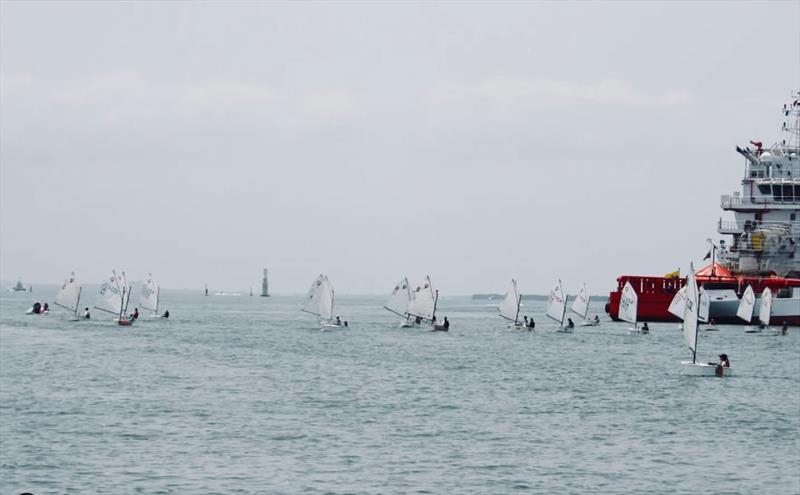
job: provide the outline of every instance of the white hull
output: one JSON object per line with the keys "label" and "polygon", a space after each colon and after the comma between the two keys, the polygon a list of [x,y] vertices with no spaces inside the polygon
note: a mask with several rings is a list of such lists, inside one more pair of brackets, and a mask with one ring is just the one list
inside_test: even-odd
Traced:
{"label": "white hull", "polygon": [[[686,361],[681,362],[681,374],[692,376],[717,376],[717,366],[715,365],[704,363],[694,363]],[[731,376],[732,372],[732,368],[722,368],[723,372],[722,376]]]}

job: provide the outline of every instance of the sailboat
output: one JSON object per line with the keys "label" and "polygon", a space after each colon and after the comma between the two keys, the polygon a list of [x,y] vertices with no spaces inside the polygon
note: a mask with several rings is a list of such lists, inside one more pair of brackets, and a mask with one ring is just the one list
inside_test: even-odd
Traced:
{"label": "sailboat", "polygon": [[752,287],[748,285],[741,298],[737,311],[737,316],[748,323],[752,321],[755,303],[755,296]]}
{"label": "sailboat", "polygon": [[150,311],[150,318],[158,318],[162,317],[158,312],[160,294],[160,290],[159,286],[149,272],[147,278],[141,289],[139,305],[143,307],[146,310]]}
{"label": "sailboat", "polygon": [[434,290],[429,276],[426,276],[420,284],[413,290],[411,302],[408,308],[407,314],[420,322],[425,321],[435,326],[435,315],[438,302],[438,290]]}
{"label": "sailboat", "polygon": [[69,321],[78,321],[84,319],[79,314],[79,309],[80,297],[82,288],[73,271],[70,276],[66,279],[56,296],[54,302],[55,305],[67,310],[70,312],[69,317]]}
{"label": "sailboat", "polygon": [[634,324],[633,331],[643,333],[648,333],[649,331],[646,326],[641,329],[637,328],[638,299],[638,295],[628,280],[626,283],[621,294],[618,318],[622,320]]}
{"label": "sailboat", "polygon": [[574,313],[580,316],[583,320],[578,326],[595,326],[599,324],[599,319],[596,315],[593,320],[587,320],[590,300],[587,284],[584,282],[577,295],[570,309]]}
{"label": "sailboat", "polygon": [[305,303],[302,308],[304,312],[315,315],[319,318],[321,329],[342,327],[348,325],[342,323],[338,315],[335,320],[333,319],[334,291],[333,287],[326,275],[320,274],[312,284],[307,294]]}
{"label": "sailboat", "polygon": [[388,301],[384,306],[385,309],[403,318],[400,325],[402,327],[413,327],[414,323],[409,315],[409,310],[412,298],[411,292],[407,278],[403,278],[395,286]]}
{"label": "sailboat", "polygon": [[710,299],[707,292],[702,286],[699,290],[698,315],[698,319],[700,322],[708,324],[704,329],[706,331],[715,331],[719,330],[710,321],[709,312],[710,314]]}
{"label": "sailboat", "polygon": [[571,330],[569,327],[564,328],[564,321],[566,313],[566,306],[567,302],[560,278],[554,287],[553,287],[549,293],[546,315],[560,324],[558,331],[563,332],[567,332]]}
{"label": "sailboat", "polygon": [[497,308],[500,317],[504,318],[510,322],[509,327],[516,329],[521,329],[525,327],[519,320],[519,312],[521,301],[521,295],[519,294],[517,282],[515,279],[511,279],[511,284],[505,295],[504,299],[500,303]]}
{"label": "sailboat", "polygon": [[759,314],[760,330],[767,330],[763,335],[778,335],[781,333],[769,329],[771,316],[773,299],[771,289],[767,286],[763,291],[761,297],[761,302],[759,310]]}
{"label": "sailboat", "polygon": [[692,353],[692,362],[686,361],[681,362],[681,369],[683,374],[699,376],[722,376],[731,374],[731,368],[724,368],[719,365],[708,363],[698,363],[696,359],[696,352],[698,336],[699,298],[699,293],[694,273],[693,264],[690,264],[690,269],[687,276],[686,291],[686,298],[683,328],[684,337],[688,346]]}
{"label": "sailboat", "polygon": [[119,325],[126,326],[130,326],[134,322],[125,315],[130,297],[130,289],[124,272],[118,273],[113,270],[111,276],[101,285],[99,293],[94,306],[97,309],[111,314],[116,316],[115,320]]}

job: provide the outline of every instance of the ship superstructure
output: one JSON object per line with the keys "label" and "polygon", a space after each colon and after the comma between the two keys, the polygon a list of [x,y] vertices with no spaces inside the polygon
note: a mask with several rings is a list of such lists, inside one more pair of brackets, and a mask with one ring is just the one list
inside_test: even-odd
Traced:
{"label": "ship superstructure", "polygon": [[781,129],[786,133],[785,139],[765,149],[759,141],[750,141],[755,149],[737,147],[736,151],[745,158],[745,172],[741,191],[721,196],[721,209],[734,213],[734,221],[719,219],[718,232],[732,236],[731,244],[719,243],[720,262],[736,275],[763,276],[777,275],[783,277],[800,278],[800,92],[795,92],[790,103],[784,106],[783,112],[785,120]]}
{"label": "ship superstructure", "polygon": [[[741,191],[721,196],[721,206],[724,211],[733,212],[734,220],[719,219],[718,230],[720,234],[733,236],[728,241],[720,240],[718,244],[712,243],[710,264],[695,273],[697,282],[710,298],[709,315],[714,321],[729,323],[746,323],[736,316],[740,298],[749,285],[758,296],[767,287],[774,294],[771,323],[800,325],[800,92],[794,92],[790,102],[783,107],[783,123],[784,139],[766,149],[760,141],[750,141],[751,147],[737,147],[736,151],[746,159]],[[606,311],[613,319],[617,319],[622,288],[629,281],[639,296],[639,315],[643,321],[675,321],[675,317],[668,312],[669,305],[676,292],[686,283],[686,279],[673,274],[664,276],[618,276],[616,290],[610,293]],[[756,307],[760,306],[760,298],[756,299]]]}

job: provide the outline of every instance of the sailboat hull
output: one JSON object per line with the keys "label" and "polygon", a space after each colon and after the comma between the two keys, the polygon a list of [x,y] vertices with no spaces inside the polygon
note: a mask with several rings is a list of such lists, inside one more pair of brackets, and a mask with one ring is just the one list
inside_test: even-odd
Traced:
{"label": "sailboat hull", "polygon": [[730,367],[726,368],[720,368],[721,374],[718,375],[717,365],[702,363],[694,363],[686,361],[681,362],[681,374],[691,376],[731,376],[732,370]]}

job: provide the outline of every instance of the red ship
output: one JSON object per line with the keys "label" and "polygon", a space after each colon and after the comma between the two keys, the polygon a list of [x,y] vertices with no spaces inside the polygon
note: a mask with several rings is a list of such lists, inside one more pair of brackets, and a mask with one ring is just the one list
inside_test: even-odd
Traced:
{"label": "red ship", "polygon": [[[749,141],[755,149],[736,147],[736,151],[746,159],[741,191],[721,196],[721,209],[734,213],[734,220],[720,218],[717,229],[719,234],[733,236],[730,240],[711,244],[711,250],[705,259],[711,258],[711,264],[696,272],[697,284],[709,298],[709,322],[750,324],[736,316],[740,299],[749,285],[755,294],[755,306],[760,306],[765,289],[769,288],[772,301],[769,324],[800,325],[800,92],[794,92],[791,103],[784,105],[782,113],[785,118],[782,128],[787,138],[765,149],[761,141]],[[619,276],[616,290],[610,293],[606,311],[614,321],[618,319],[621,294],[627,281],[638,295],[637,316],[638,321],[678,321],[668,310],[675,295],[687,281],[676,272],[666,276]]]}
{"label": "red ship", "polygon": [[[749,284],[758,295],[768,286],[775,296],[771,324],[800,325],[800,278],[735,276],[726,268],[718,263],[713,263],[696,272],[697,283],[705,289],[711,298],[710,317],[720,323],[747,324],[735,315],[741,296]],[[639,297],[637,314],[639,321],[661,322],[680,321],[667,310],[675,295],[686,282],[686,277],[662,276],[638,276],[624,275],[617,278],[617,289],[609,294],[609,299],[605,309],[611,318],[617,321],[621,293],[626,282],[630,282]]]}

